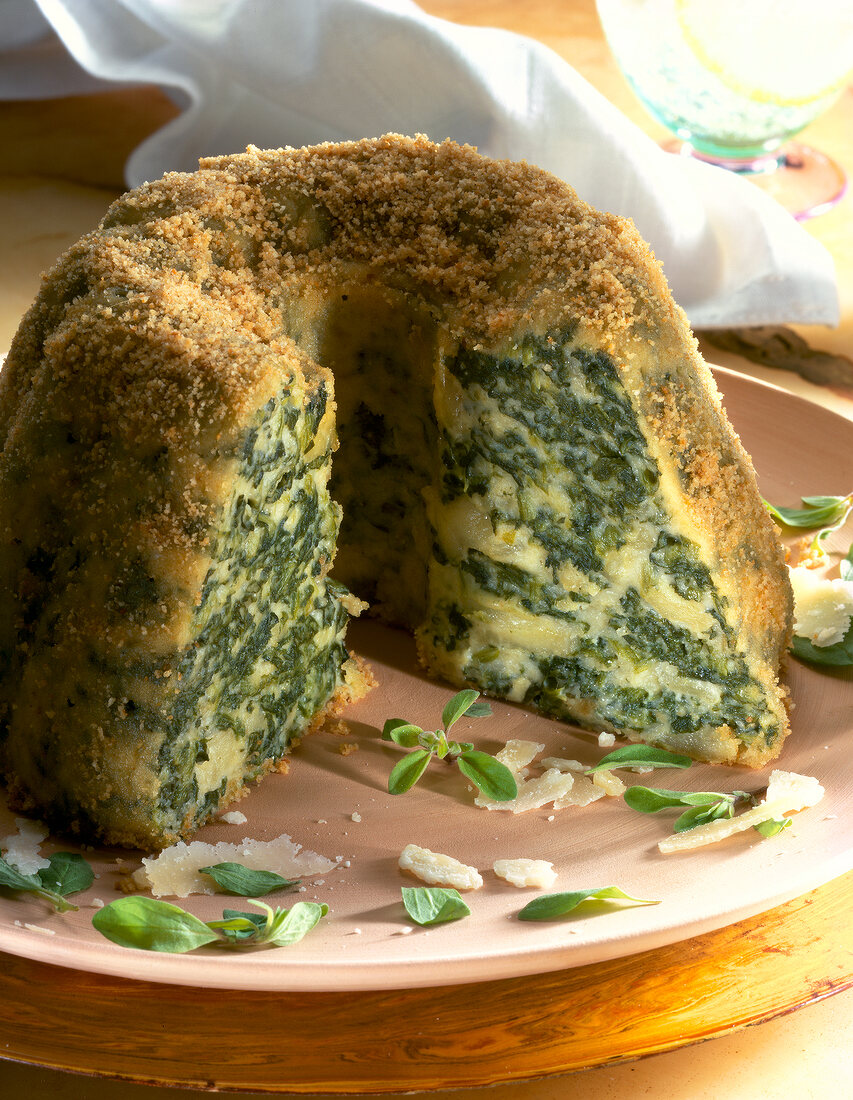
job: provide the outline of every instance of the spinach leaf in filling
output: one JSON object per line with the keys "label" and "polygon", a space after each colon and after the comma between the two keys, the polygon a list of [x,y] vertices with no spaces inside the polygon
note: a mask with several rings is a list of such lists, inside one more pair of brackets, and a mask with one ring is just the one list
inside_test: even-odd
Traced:
{"label": "spinach leaf in filling", "polygon": [[341,603],[347,591],[324,575],[334,552],[340,511],[324,489],[329,452],[306,462],[326,405],[325,392],[320,388],[302,410],[286,393],[270,401],[246,435],[233,492],[213,547],[212,560],[193,619],[193,643],[185,652],[176,676],[178,683],[160,756],[162,779],[158,810],[173,827],[205,819],[225,793],[229,781],[258,774],[285,753],[293,736],[300,733],[340,685],[341,667],[347,656],[343,640],[347,615]]}
{"label": "spinach leaf in filling", "polygon": [[[434,563],[431,570],[431,615],[421,634],[427,649],[439,654],[444,669],[487,692],[525,701],[546,713],[596,727],[633,730],[672,742],[701,730],[729,726],[743,742],[760,735],[770,742],[778,735],[777,721],[735,644],[726,605],[697,546],[679,530],[660,489],[660,472],[632,403],[608,354],[577,346],[569,330],[539,338],[530,336],[503,357],[463,348],[443,364],[465,412],[456,423],[440,423],[441,500],[433,515]],[[474,512],[465,549],[454,517],[467,497]]]}

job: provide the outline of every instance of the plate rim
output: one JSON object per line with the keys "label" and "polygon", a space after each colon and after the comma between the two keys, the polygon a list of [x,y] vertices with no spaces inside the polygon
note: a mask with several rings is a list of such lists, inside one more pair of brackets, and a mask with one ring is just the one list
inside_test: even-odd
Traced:
{"label": "plate rim", "polygon": [[[434,987],[448,982],[436,980],[435,968],[442,963],[434,957],[410,963],[405,976],[386,976],[373,960],[348,959],[344,965],[330,966],[318,975],[315,961],[304,962],[295,956],[281,958],[282,966],[272,965],[269,953],[214,958],[205,954],[201,977],[198,973],[199,956],[136,952],[145,959],[144,980],[175,986],[255,991],[332,992]],[[801,873],[781,889],[739,906],[719,910],[679,931],[664,926],[653,932],[641,929],[596,943],[595,958],[578,957],[579,952],[570,945],[559,951],[552,944],[534,944],[505,956],[476,958],[466,966],[451,957],[445,961],[456,969],[451,984],[462,984],[543,973],[621,958],[692,938],[737,923],[777,907],[853,870],[853,841],[847,850],[823,862],[815,861],[809,873]],[[92,940],[72,945],[29,929],[11,926],[0,919],[0,950],[39,962],[133,981],[137,974],[128,974],[128,949]],[[727,401],[726,380],[747,390],[765,389],[793,408],[805,407],[810,414],[841,427],[853,436],[853,419],[774,384],[725,367],[710,365],[714,376],[720,376],[724,409]]]}

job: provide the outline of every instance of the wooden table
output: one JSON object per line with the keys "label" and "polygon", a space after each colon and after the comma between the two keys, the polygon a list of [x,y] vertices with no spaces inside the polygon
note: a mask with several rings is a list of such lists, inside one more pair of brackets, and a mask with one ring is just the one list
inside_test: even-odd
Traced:
{"label": "wooden table", "polygon": [[[17,1098],[169,1097],[156,1083],[207,1087],[380,1095],[385,1091],[507,1084],[487,1094],[500,1100],[543,1100],[570,1091],[575,1098],[653,1094],[693,1100],[722,1093],[729,1099],[837,1095],[837,1081],[853,1079],[853,942],[850,929],[853,877],[849,875],[768,914],[660,951],[568,972],[471,986],[338,997],[323,994],[307,997],[200,991],[101,978],[0,955],[0,1059],[0,1095]],[[98,218],[122,184],[122,166],[130,148],[175,112],[169,101],[153,88],[57,102],[4,104],[0,116],[0,345],[4,348],[37,289],[38,273]],[[849,199],[807,227],[832,251],[838,267],[843,319],[838,330],[809,326],[702,336],[707,358],[784,386],[853,418],[853,205]],[[432,13],[472,24],[497,25],[532,35],[552,46],[642,127],[662,137],[629,90],[606,50],[590,0],[430,0],[421,5]],[[853,170],[853,89],[804,135]],[[567,1083],[535,1083],[537,1078],[590,1068]],[[110,1075],[99,1082],[39,1067]],[[653,1054],[643,1063],[618,1066],[617,1062]],[[759,1029],[738,1030],[764,1020]]]}

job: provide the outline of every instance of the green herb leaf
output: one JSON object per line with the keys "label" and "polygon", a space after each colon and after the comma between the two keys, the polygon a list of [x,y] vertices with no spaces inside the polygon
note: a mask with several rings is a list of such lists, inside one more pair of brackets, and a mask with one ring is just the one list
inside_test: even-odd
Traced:
{"label": "green herb leaf", "polygon": [[777,507],[765,501],[765,505],[773,518],[782,525],[794,528],[816,528],[843,522],[851,507],[851,496],[821,496],[819,497],[802,497],[802,502],[808,506],[804,509]]}
{"label": "green herb leaf", "polygon": [[[277,910],[259,935],[258,942],[268,942],[278,946],[289,946],[303,939],[306,934],[311,931],[328,912],[328,907],[325,903],[297,902],[288,910]],[[260,906],[262,903],[254,902]]]}
{"label": "green herb leaf", "polygon": [[407,913],[414,922],[423,926],[449,922],[470,915],[470,910],[456,889],[436,887],[402,887],[402,900]]}
{"label": "green herb leaf", "polygon": [[[266,914],[234,910],[230,909],[223,909],[223,922],[241,920],[254,926],[254,930],[263,929],[267,922],[267,918]],[[216,922],[207,922],[209,927]]]}
{"label": "green herb leaf", "polygon": [[450,749],[450,744],[447,739],[443,730],[439,730],[434,742],[431,746],[432,752],[440,759],[444,759],[447,755]]}
{"label": "green herb leaf", "polygon": [[685,831],[709,820],[707,815],[713,812],[720,803],[715,801],[710,807],[701,805],[693,806],[684,811],[676,820],[673,827],[675,832]]}
{"label": "green herb leaf", "polygon": [[463,752],[458,756],[456,761],[460,771],[488,798],[497,802],[509,801],[516,797],[518,792],[516,778],[508,767],[490,755],[480,751],[471,749]]}
{"label": "green herb leaf", "polygon": [[685,796],[685,805],[712,806],[714,799],[724,802],[730,802],[735,804],[743,800],[751,800],[753,796],[749,792],[738,790],[730,792],[702,792],[690,793]]}
{"label": "green herb leaf", "polygon": [[847,667],[853,665],[853,620],[842,641],[826,646],[816,646],[808,639],[798,636],[793,636],[790,651],[795,657],[812,664],[834,667]]}
{"label": "green herb leaf", "polygon": [[297,902],[288,910],[278,908],[274,910],[264,902],[253,898],[248,902],[258,907],[263,913],[256,914],[224,909],[222,921],[208,922],[208,927],[220,930],[232,944],[288,946],[301,940],[328,912],[328,905],[310,902]]}
{"label": "green herb leaf", "polygon": [[37,875],[44,888],[62,896],[88,889],[94,880],[94,872],[86,860],[77,853],[59,852],[49,857],[49,866],[38,871]]}
{"label": "green herb leaf", "polygon": [[534,921],[557,919],[570,913],[585,901],[626,901],[636,905],[660,904],[657,900],[640,899],[630,896],[617,887],[606,887],[595,889],[551,894],[538,897],[526,905],[518,914],[519,920]]}
{"label": "green herb leaf", "polygon": [[43,886],[40,880],[34,875],[28,875],[19,871],[0,856],[0,885],[9,889],[22,892],[39,892],[43,890]]}
{"label": "green herb leaf", "polygon": [[753,797],[746,791],[735,791],[730,793],[712,792],[682,792],[633,786],[624,791],[623,799],[629,807],[643,813],[656,813],[664,809],[684,806],[689,807],[674,822],[674,832],[685,831],[714,820],[733,817],[735,803]]}
{"label": "green herb leaf", "polygon": [[256,937],[260,929],[264,928],[266,924],[266,917],[260,914],[242,913],[231,910],[223,910],[223,919],[206,922],[208,928],[222,933],[228,943],[242,943]]}
{"label": "green herb leaf", "polygon": [[[650,814],[665,809],[686,805],[685,798],[685,792],[650,788],[640,785],[628,787],[623,795],[623,799],[629,807],[639,812]],[[712,801],[717,801],[712,796]]]}
{"label": "green herb leaf", "polygon": [[479,697],[479,692],[472,689],[464,689],[451,698],[442,710],[442,725],[445,732],[449,731],[453,724],[466,714]]}
{"label": "green herb leaf", "polygon": [[435,753],[445,735],[441,729],[437,731],[422,731],[418,740],[419,746],[426,749],[431,753]]}
{"label": "green herb leaf", "polygon": [[707,805],[698,805],[692,806],[677,818],[673,827],[674,832],[683,832],[715,820],[734,817],[734,801],[726,798],[721,798]]}
{"label": "green herb leaf", "polygon": [[[61,893],[46,886],[38,874],[34,875],[23,874],[0,856],[0,886],[16,891],[30,893],[50,902],[58,912],[76,910],[78,907],[67,901]],[[50,867],[42,869],[45,873],[50,873]],[[61,859],[57,867],[61,866]]]}
{"label": "green herb leaf", "polygon": [[93,925],[98,931],[113,942],[125,947],[171,953],[184,953],[218,940],[217,933],[195,916],[175,905],[145,896],[128,896],[108,904],[93,916]]}
{"label": "green herb leaf", "polygon": [[224,940],[232,945],[270,944],[274,946],[287,946],[302,939],[328,911],[328,906],[311,902],[298,902],[289,910],[273,909],[258,899],[247,899],[261,910],[261,914],[224,909],[222,919],[206,923],[180,907],[145,896],[130,896],[113,902],[97,912],[93,918],[93,926],[110,940],[124,947],[172,953],[185,953],[199,947]]}
{"label": "green herb leaf", "polygon": [[248,897],[256,897],[297,884],[299,880],[288,880],[273,872],[251,869],[235,862],[225,862],[200,869],[201,873],[209,875],[219,887],[233,895]]}
{"label": "green herb leaf", "polygon": [[848,498],[830,495],[828,496],[824,495],[822,496],[804,496],[800,499],[809,508],[816,509],[833,508],[839,505]]}
{"label": "green herb leaf", "polygon": [[448,762],[455,758],[460,770],[486,795],[496,801],[507,801],[517,794],[516,782],[511,772],[495,758],[474,749],[473,743],[448,740],[447,731],[464,715],[478,717],[490,715],[492,710],[486,702],[478,702],[479,693],[472,689],[464,689],[452,697],[443,708],[442,719],[444,728],[433,731],[426,731],[401,719],[390,719],[384,724],[382,737],[413,750],[395,765],[389,776],[388,788],[391,794],[399,794],[411,789],[424,773],[433,755]]}
{"label": "green herb leaf", "polygon": [[775,521],[781,525],[793,528],[819,528],[811,543],[812,550],[821,551],[820,544],[830,532],[836,530],[845,523],[853,505],[853,493],[846,496],[817,496],[803,497],[802,501],[806,505],[806,509],[791,509],[775,507],[765,502],[766,507]]}
{"label": "green herb leaf", "polygon": [[421,728],[402,719],[390,719],[384,723],[382,734],[382,740],[390,740],[407,747],[413,747],[418,744],[420,735],[424,732]]}
{"label": "green herb leaf", "polygon": [[759,832],[763,837],[768,838],[777,835],[792,824],[792,819],[788,817],[778,819],[769,819],[754,826],[755,830]]}
{"label": "green herb leaf", "polygon": [[846,556],[842,558],[839,564],[840,572],[840,579],[847,581],[853,581],[853,546],[852,544]]}
{"label": "green herb leaf", "polygon": [[414,786],[426,770],[432,755],[427,749],[419,748],[404,756],[394,767],[389,775],[388,786],[389,792],[394,795],[404,793]]}
{"label": "green herb leaf", "polygon": [[619,768],[640,767],[671,768],[684,769],[691,767],[692,758],[647,745],[638,744],[620,747],[604,757],[593,767],[587,770],[586,774]]}

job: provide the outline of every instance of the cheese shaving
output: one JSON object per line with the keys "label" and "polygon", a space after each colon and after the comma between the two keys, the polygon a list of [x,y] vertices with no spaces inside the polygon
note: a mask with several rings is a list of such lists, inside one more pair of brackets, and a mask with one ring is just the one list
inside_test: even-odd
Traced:
{"label": "cheese shaving", "polygon": [[40,855],[40,845],[48,836],[48,829],[40,823],[16,816],[15,821],[17,832],[0,839],[0,851],[3,851],[5,860],[22,874],[33,874],[40,870],[49,866],[49,860]]}
{"label": "cheese shaving", "polygon": [[803,566],[789,568],[794,597],[794,634],[807,639],[817,647],[829,646],[842,641],[848,630],[853,616],[853,583],[838,579],[828,579]]}
{"label": "cheese shaving", "polygon": [[524,858],[496,860],[493,865],[494,873],[514,886],[521,888],[528,887],[535,887],[546,889],[553,885],[557,877],[557,872],[549,861]]}
{"label": "cheese shaving", "polygon": [[591,778],[594,785],[600,788],[607,796],[616,797],[622,795],[626,788],[624,783],[616,776],[610,772],[606,771],[594,772]]}
{"label": "cheese shaving", "polygon": [[762,823],[814,805],[823,798],[824,787],[815,778],[775,769],[771,774],[764,801],[757,806],[734,818],[716,820],[695,828],[671,835],[660,842],[658,846],[662,853],[686,851],[717,842]]}
{"label": "cheese shaving", "polygon": [[516,814],[530,811],[565,798],[576,781],[571,773],[563,773],[556,769],[549,769],[541,776],[529,779],[521,779],[518,783],[518,792],[516,798],[512,800],[499,802],[490,800],[484,796],[478,796],[475,800],[476,805],[489,810],[498,810],[509,811]]}
{"label": "cheese shaving", "polygon": [[556,768],[561,771],[585,772],[588,767],[579,761],[572,759],[566,759],[554,757],[543,758],[539,763],[543,768]]}
{"label": "cheese shaving", "polygon": [[190,843],[180,842],[151,857],[143,859],[143,867],[132,874],[133,882],[138,889],[149,890],[156,897],[171,896],[186,897],[192,894],[213,894],[219,891],[210,877],[199,873],[201,867],[211,866],[224,862],[237,862],[250,869],[271,871],[289,879],[325,873],[335,868],[335,862],[315,852],[306,850],[286,834],[267,842],[245,838],[241,844],[222,842],[214,845],[198,841]]}
{"label": "cheese shaving", "polygon": [[503,764],[516,776],[527,776],[526,768],[545,748],[544,744],[518,739],[511,739],[506,744],[496,755],[496,759]]}
{"label": "cheese shaving", "polygon": [[245,824],[248,820],[245,814],[238,810],[235,810],[224,813],[220,816],[219,820],[225,823],[232,824]]}
{"label": "cheese shaving", "polygon": [[398,862],[400,869],[408,872],[429,885],[450,887],[460,890],[470,890],[479,889],[483,884],[483,880],[476,868],[467,865],[446,854],[437,853],[414,844],[408,844],[401,853]]}
{"label": "cheese shaving", "polygon": [[583,807],[606,796],[607,792],[585,775],[575,775],[573,784],[571,789],[565,797],[561,798],[554,803],[554,809],[559,810],[571,807]]}

